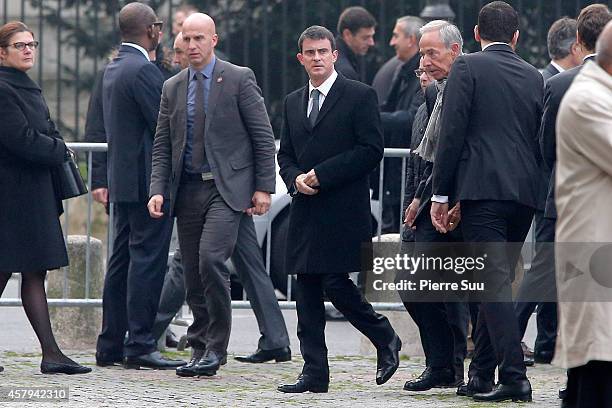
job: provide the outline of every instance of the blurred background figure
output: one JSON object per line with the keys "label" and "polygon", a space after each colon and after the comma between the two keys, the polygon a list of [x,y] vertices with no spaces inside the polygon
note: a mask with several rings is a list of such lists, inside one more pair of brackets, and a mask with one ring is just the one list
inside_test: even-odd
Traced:
{"label": "blurred background figure", "polygon": [[[395,48],[397,59],[402,63],[396,70],[392,78],[389,92],[385,101],[381,107],[381,120],[383,128],[385,148],[406,148],[410,146],[412,124],[417,110],[424,100],[419,84],[419,78],[415,77],[414,72],[419,66],[420,57],[419,52],[420,28],[424,25],[424,21],[417,17],[405,16],[397,19],[389,45]],[[402,217],[400,213],[401,199],[401,184],[402,160],[398,158],[388,158],[384,160],[385,168],[383,186],[383,210],[382,229],[383,233],[399,232]],[[374,199],[378,197],[379,181],[378,169],[371,178]]]}
{"label": "blurred background figure", "polygon": [[54,168],[62,164],[68,154],[66,146],[49,115],[49,110],[38,85],[25,73],[34,66],[38,44],[33,33],[24,23],[14,21],[6,24],[0,28],[0,138],[0,197],[2,204],[0,215],[0,296],[4,290],[13,272],[22,273],[21,295],[24,309],[41,345],[42,351],[41,373],[81,374],[90,372],[91,368],[81,366],[63,354],[55,340],[49,317],[45,288],[46,272],[69,264],[59,218],[63,210],[61,200],[54,189]]}
{"label": "blurred background figure", "polygon": [[362,62],[361,57],[365,56],[370,48],[375,45],[374,40],[376,21],[372,14],[362,7],[358,6],[346,8],[340,15],[337,26],[337,35],[336,40],[338,52],[338,59],[335,65],[337,71],[349,79],[363,81],[363,73],[361,71]]}
{"label": "blurred background figure", "polygon": [[[552,360],[554,353],[557,328],[557,307],[555,302],[556,292],[554,278],[554,250],[553,246],[555,225],[554,219],[545,216],[545,209],[552,169],[548,167],[544,160],[540,159],[539,167],[540,178],[535,215],[535,254],[529,270],[525,273],[515,300],[515,306],[521,337],[523,337],[530,317],[537,310],[537,335],[533,353],[523,342],[524,358],[527,364],[533,364],[534,360],[538,363],[549,364]],[[582,64],[582,49],[576,39],[576,20],[565,17],[554,22],[549,30],[547,38],[548,51],[551,61],[542,72],[545,82],[559,73]],[[547,287],[545,294],[540,293],[536,296],[530,296],[534,290],[540,290]],[[533,297],[537,297],[543,301],[535,302]],[[540,130],[544,129],[543,125]]]}

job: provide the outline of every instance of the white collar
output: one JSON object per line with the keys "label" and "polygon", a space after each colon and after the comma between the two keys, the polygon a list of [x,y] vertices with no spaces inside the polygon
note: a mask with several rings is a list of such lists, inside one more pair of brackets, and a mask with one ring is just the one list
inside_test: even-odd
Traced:
{"label": "white collar", "polygon": [[310,97],[312,90],[317,89],[319,90],[321,94],[326,98],[331,88],[338,76],[338,75],[334,68],[331,75],[319,86],[315,88],[309,80],[309,97]]}
{"label": "white collar", "polygon": [[122,45],[129,46],[134,48],[140,51],[146,57],[149,62],[150,60],[150,59],[147,51],[141,46],[137,44],[128,42],[122,42],[121,46]]}
{"label": "white collar", "polygon": [[505,45],[510,47],[511,46],[507,43],[503,42],[491,42],[482,48],[482,52],[483,51],[489,47],[493,45]]}
{"label": "white collar", "polygon": [[559,73],[564,72],[565,70],[565,68],[564,68],[552,60],[551,59],[550,64],[557,69]]}
{"label": "white collar", "polygon": [[588,58],[594,57],[598,54],[594,53],[592,54],[590,54],[584,57],[583,59],[583,63],[587,61]]}

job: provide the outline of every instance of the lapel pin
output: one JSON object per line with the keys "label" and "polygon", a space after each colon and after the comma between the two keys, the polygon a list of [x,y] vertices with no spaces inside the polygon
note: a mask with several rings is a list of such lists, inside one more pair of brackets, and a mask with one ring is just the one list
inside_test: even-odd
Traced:
{"label": "lapel pin", "polygon": [[217,80],[217,83],[221,83],[223,80],[222,76],[221,78],[220,76]]}

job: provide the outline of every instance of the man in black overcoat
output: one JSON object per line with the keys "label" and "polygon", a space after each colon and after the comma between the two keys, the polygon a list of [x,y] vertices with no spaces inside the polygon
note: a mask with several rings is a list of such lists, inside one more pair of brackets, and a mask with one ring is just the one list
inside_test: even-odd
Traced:
{"label": "man in black overcoat", "polygon": [[309,84],[286,96],[279,157],[280,173],[293,199],[290,211],[287,253],[287,268],[297,274],[297,294],[298,336],[304,363],[302,372],[295,384],[280,385],[279,391],[291,393],[312,392],[328,392],[329,372],[325,339],[324,292],[339,311],[376,346],[378,359],[376,378],[377,384],[382,384],[390,378],[398,367],[401,342],[387,318],[375,312],[372,307],[362,296],[347,274],[362,269],[360,252],[363,244],[371,241],[371,230],[368,175],[383,156],[383,141],[375,91],[370,87],[337,74],[333,66],[338,56],[333,35],[323,26],[311,26],[300,35],[298,59],[305,69],[310,79]]}

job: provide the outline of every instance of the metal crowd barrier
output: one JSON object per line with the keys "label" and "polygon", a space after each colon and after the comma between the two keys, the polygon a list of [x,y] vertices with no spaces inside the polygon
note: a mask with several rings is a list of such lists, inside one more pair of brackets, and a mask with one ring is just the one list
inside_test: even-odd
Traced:
{"label": "metal crowd barrier", "polygon": [[[48,299],[49,305],[57,307],[102,307],[102,299],[90,298],[91,261],[92,213],[94,202],[91,192],[92,186],[91,174],[93,158],[93,153],[107,152],[107,143],[66,143],[76,153],[78,158],[82,160],[84,155],[87,168],[87,184],[89,192],[87,196],[86,233],[87,238],[85,268],[85,299],[72,299],[67,297],[67,268],[63,268],[63,293],[63,297]],[[379,242],[381,235],[384,190],[383,186],[384,170],[384,160],[380,162],[378,205],[374,207],[377,224],[377,234]],[[401,198],[404,194],[406,159],[410,153],[409,149],[386,148],[384,154],[385,158],[402,158]],[[270,275],[272,231],[272,219],[267,219],[266,258],[266,270]],[[292,275],[287,275],[287,300],[279,300],[280,309],[295,309],[295,303],[292,299],[291,294]],[[63,231],[66,240],[69,234],[71,211],[71,201],[67,199],[64,203],[64,211]],[[109,209],[107,241],[107,258],[112,250],[113,205],[109,204]],[[372,303],[376,310],[383,311],[403,310],[403,305],[399,303],[377,302]],[[0,298],[0,306],[21,306],[21,296],[19,291],[17,298]],[[243,293],[243,300],[233,300],[232,309],[251,309],[250,305]],[[331,304],[326,301],[326,308],[331,308]],[[21,275],[17,274],[17,279],[21,281]],[[404,215],[400,214],[400,221]]]}

